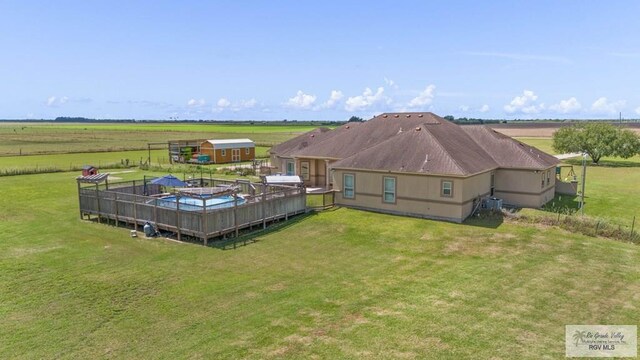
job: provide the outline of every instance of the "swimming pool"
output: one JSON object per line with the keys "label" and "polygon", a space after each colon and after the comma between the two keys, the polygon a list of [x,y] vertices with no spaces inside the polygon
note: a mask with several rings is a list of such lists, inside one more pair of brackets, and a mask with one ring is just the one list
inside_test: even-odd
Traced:
{"label": "swimming pool", "polygon": [[[208,209],[216,209],[232,207],[234,206],[234,197],[230,195],[222,196],[203,199],[185,196],[179,196],[180,210],[193,211],[202,210],[204,205]],[[168,196],[158,199],[158,206],[175,209],[177,207],[176,196]],[[240,196],[238,196],[238,205],[243,204],[246,200]]]}

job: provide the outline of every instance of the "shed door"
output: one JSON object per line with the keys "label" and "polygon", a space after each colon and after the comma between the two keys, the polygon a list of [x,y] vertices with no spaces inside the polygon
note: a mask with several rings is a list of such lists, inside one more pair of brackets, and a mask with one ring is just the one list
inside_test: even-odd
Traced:
{"label": "shed door", "polygon": [[232,149],[232,162],[240,162],[241,160],[240,153],[240,149]]}

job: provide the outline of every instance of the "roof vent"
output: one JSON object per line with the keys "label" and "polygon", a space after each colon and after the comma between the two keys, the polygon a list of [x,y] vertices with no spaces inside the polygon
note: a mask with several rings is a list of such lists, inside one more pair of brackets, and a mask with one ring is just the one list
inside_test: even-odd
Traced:
{"label": "roof vent", "polygon": [[385,114],[384,113],[383,118],[387,118],[389,116]]}
{"label": "roof vent", "polygon": [[394,117],[397,118],[400,116],[397,114],[395,114]]}
{"label": "roof vent", "polygon": [[418,117],[422,118],[423,116],[423,114],[419,114]]}
{"label": "roof vent", "polygon": [[312,138],[315,137],[315,134],[312,134],[311,136]]}
{"label": "roof vent", "polygon": [[411,114],[407,114],[406,116],[407,118],[411,117]]}
{"label": "roof vent", "polygon": [[344,127],[347,129],[348,129],[351,127],[348,125]]}
{"label": "roof vent", "polygon": [[417,131],[421,131],[421,127],[416,127],[415,130]]}

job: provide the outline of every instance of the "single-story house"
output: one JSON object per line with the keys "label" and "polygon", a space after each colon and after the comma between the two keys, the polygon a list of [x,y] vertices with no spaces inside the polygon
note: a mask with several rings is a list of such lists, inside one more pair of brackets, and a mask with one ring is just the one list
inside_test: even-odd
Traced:
{"label": "single-story house", "polygon": [[216,140],[205,140],[200,145],[200,155],[205,155],[209,156],[209,162],[218,164],[236,162],[250,161],[255,159],[255,143],[249,139],[218,139]]}
{"label": "single-story house", "polygon": [[503,203],[521,207],[539,207],[554,198],[555,189],[555,168],[559,161],[552,156],[482,125],[460,126],[429,112],[423,113],[385,113],[362,123],[348,123],[333,130],[319,128],[273,147],[270,152],[271,162],[278,172],[288,175],[300,175],[306,186],[331,188],[337,191],[336,203],[343,206],[390,213],[460,222],[470,215],[475,205],[484,197],[491,196],[503,199]]}

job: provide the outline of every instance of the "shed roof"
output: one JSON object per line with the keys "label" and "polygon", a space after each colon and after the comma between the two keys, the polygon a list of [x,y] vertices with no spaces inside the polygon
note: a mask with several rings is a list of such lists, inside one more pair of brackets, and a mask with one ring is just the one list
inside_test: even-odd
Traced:
{"label": "shed roof", "polygon": [[251,140],[247,138],[241,139],[219,139],[207,140],[203,141],[212,144],[216,148],[223,149],[227,148],[242,147],[255,147],[255,143]]}

